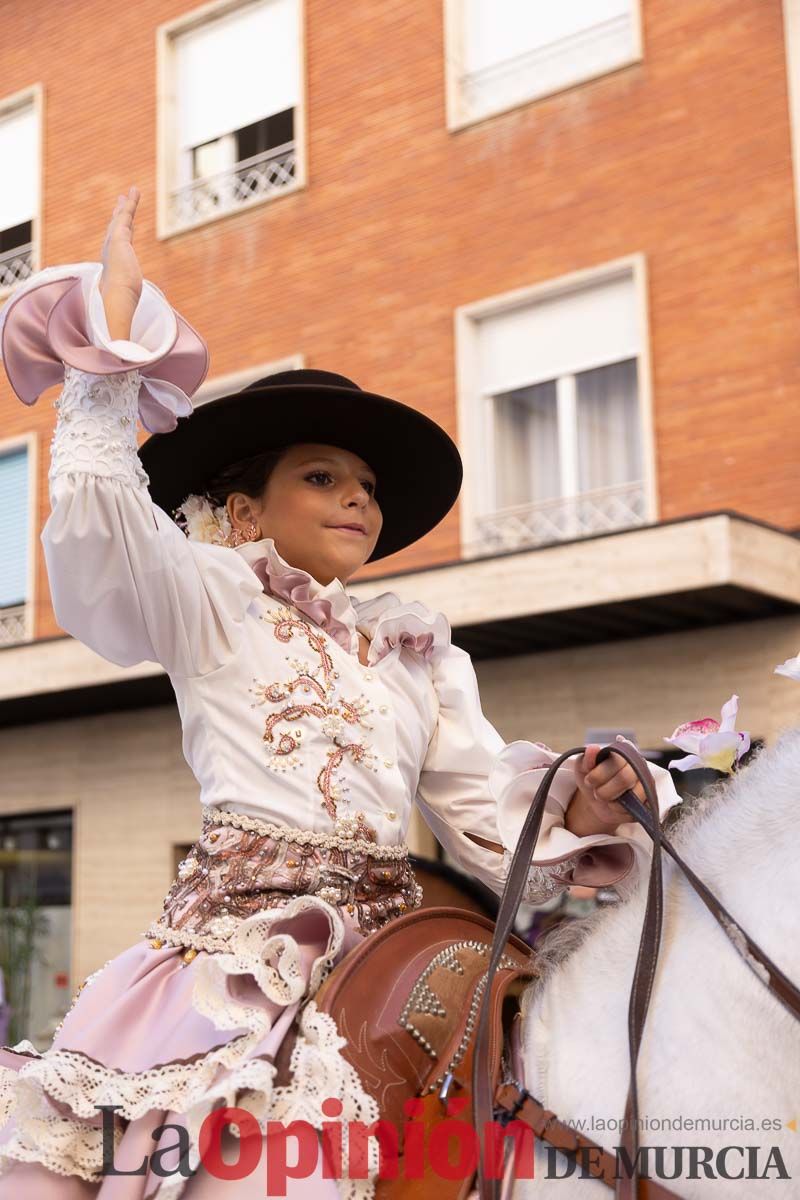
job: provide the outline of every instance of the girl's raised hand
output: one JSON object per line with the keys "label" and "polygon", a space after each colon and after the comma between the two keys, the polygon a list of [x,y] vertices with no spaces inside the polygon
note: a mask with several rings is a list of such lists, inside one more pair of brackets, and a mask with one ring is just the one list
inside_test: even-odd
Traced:
{"label": "girl's raised hand", "polygon": [[131,322],[142,291],[143,275],[133,245],[134,218],[140,195],[136,187],[132,185],[126,195],[119,196],[107,230],[102,250],[102,260],[103,268],[100,281],[100,290],[103,300],[111,339],[127,340],[130,336]]}

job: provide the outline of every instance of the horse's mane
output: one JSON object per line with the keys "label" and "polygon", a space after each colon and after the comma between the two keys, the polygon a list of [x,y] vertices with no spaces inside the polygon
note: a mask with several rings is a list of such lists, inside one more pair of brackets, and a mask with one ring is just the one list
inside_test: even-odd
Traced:
{"label": "horse's mane", "polygon": [[[772,747],[762,747],[755,751],[745,767],[732,776],[726,776],[706,786],[698,796],[685,799],[663,830],[676,850],[688,859],[688,851],[701,843],[709,857],[720,860],[718,829],[721,820],[744,829],[760,821],[762,838],[786,837],[789,833],[785,823],[785,802],[797,804],[797,792],[800,775],[800,728],[785,731]],[[635,901],[647,887],[646,877],[642,877],[628,896],[614,904],[600,907],[585,917],[562,922],[536,942],[536,951],[541,972],[537,990],[554,970],[591,937],[619,907]]]}

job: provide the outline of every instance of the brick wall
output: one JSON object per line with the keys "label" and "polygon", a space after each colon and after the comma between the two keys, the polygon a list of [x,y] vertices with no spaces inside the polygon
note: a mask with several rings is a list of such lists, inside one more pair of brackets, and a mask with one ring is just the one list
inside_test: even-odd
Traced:
{"label": "brick wall", "polygon": [[[340,371],[365,386],[422,408],[456,436],[453,325],[456,306],[635,252],[647,255],[660,516],[665,517],[729,507],[787,527],[800,526],[800,424],[796,418],[800,362],[798,270],[781,6],[759,0],[643,1],[644,62],[450,134],[445,125],[442,0],[341,2],[306,0],[308,188],[163,241],[155,240],[156,26],[191,9],[177,0],[147,0],[110,10],[97,0],[1,2],[0,78],[4,95],[41,81],[45,91],[43,263],[96,259],[116,193],[134,181],[143,191],[136,241],[145,272],[209,340],[214,375],[302,351],[308,366]],[[409,550],[364,570],[363,578],[458,557],[457,510]],[[0,388],[0,437],[34,428],[41,438],[40,505],[46,517],[47,446],[54,418],[48,403],[28,411],[11,399],[4,379]],[[56,633],[40,553],[36,631],[40,637]]]}

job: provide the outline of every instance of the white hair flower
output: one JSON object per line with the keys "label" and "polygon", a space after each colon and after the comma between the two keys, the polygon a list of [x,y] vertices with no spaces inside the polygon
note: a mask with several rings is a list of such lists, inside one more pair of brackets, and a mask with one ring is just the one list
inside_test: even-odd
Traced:
{"label": "white hair flower", "polygon": [[228,539],[233,531],[227,509],[224,505],[214,507],[207,496],[192,494],[175,511],[175,521],[190,540],[220,545],[229,545]]}

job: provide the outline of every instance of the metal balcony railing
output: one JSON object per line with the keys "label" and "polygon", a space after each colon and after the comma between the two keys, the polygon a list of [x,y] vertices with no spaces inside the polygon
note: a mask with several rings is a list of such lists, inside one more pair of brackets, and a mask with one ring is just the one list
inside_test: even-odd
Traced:
{"label": "metal balcony railing", "polygon": [[476,552],[483,553],[537,546],[575,539],[645,524],[648,518],[645,488],[641,480],[594,490],[576,495],[510,507],[478,517],[476,521]]}
{"label": "metal balcony railing", "polygon": [[0,646],[13,645],[27,640],[26,604],[0,608]]}
{"label": "metal balcony railing", "polygon": [[223,172],[197,180],[173,191],[170,197],[170,214],[173,225],[183,227],[240,207],[283,189],[294,181],[296,165],[296,147],[293,141],[241,161]]}
{"label": "metal balcony railing", "polygon": [[33,245],[29,243],[0,254],[0,290],[12,288],[29,277],[33,272]]}

